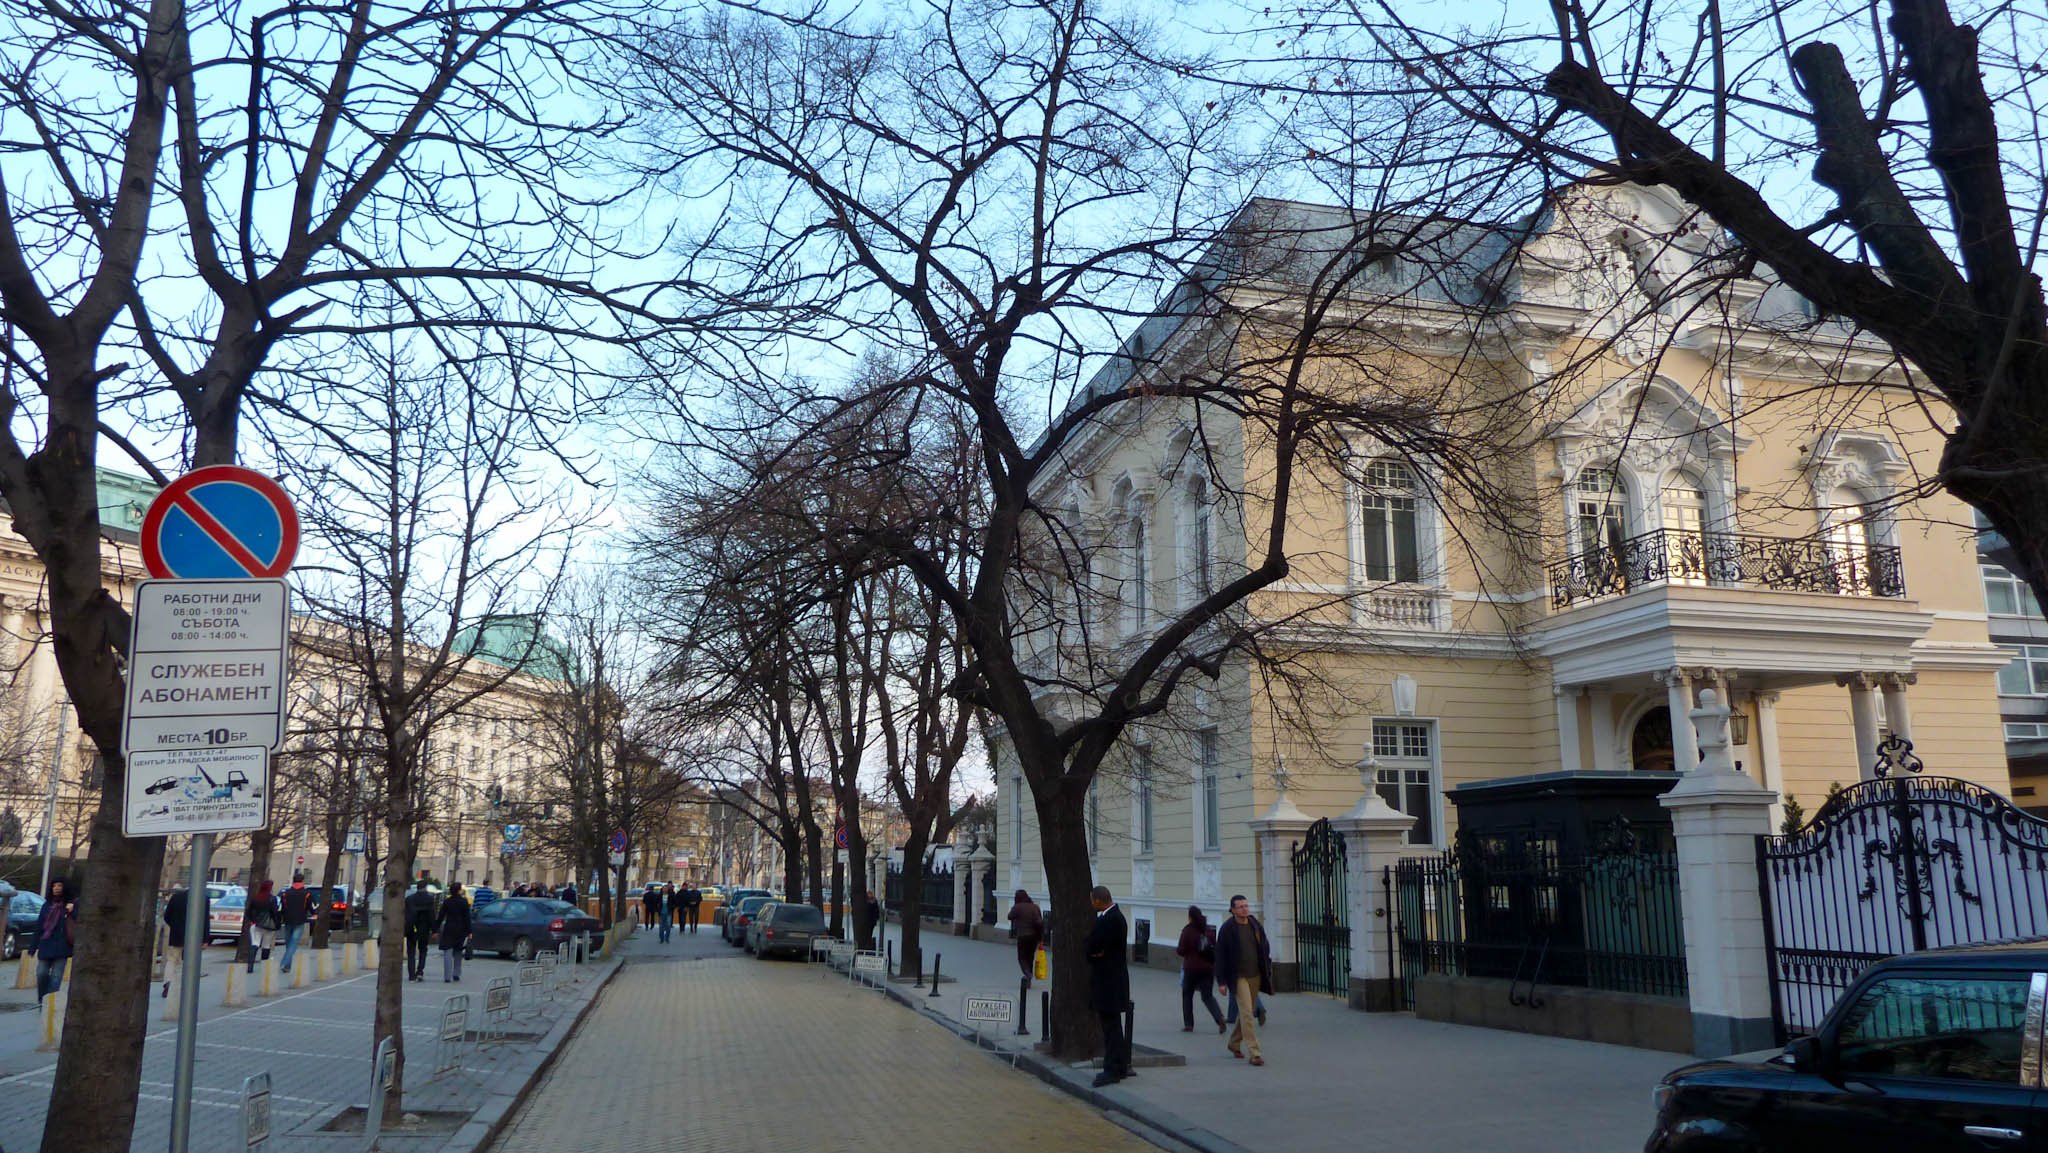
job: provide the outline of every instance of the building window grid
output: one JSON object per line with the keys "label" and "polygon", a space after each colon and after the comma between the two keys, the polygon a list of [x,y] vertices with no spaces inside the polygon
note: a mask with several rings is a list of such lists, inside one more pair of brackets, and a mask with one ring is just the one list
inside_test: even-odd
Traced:
{"label": "building window grid", "polygon": [[1419,482],[1411,466],[1401,460],[1377,459],[1367,463],[1362,479],[1360,499],[1361,568],[1365,580],[1378,583],[1418,583],[1422,580],[1421,559]]}
{"label": "building window grid", "polygon": [[2042,607],[2029,585],[2006,569],[1993,565],[1983,565],[1981,569],[1987,611],[1994,615],[2022,616],[2037,619],[2044,619]]}
{"label": "building window grid", "polygon": [[1406,844],[1429,845],[1437,844],[1437,773],[1433,721],[1374,721],[1372,735],[1378,793],[1393,809],[1416,818],[1407,835]]}
{"label": "building window grid", "polygon": [[2048,646],[2025,645],[2019,647],[2019,655],[1999,672],[1997,678],[1998,690],[2001,695],[2018,696],[2048,696]]}

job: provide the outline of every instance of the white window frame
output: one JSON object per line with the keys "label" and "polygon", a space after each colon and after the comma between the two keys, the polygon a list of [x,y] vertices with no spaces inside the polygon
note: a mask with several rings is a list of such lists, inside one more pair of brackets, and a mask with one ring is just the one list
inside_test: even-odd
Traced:
{"label": "white window frame", "polygon": [[1198,783],[1196,813],[1196,842],[1201,853],[1212,854],[1221,852],[1220,781],[1220,753],[1218,728],[1208,725],[1196,733]]}
{"label": "white window frame", "polygon": [[1013,771],[1011,776],[1012,808],[1012,830],[1010,840],[1010,856],[1013,863],[1021,861],[1025,833],[1024,810],[1024,782],[1021,771]]}
{"label": "white window frame", "polygon": [[[1395,795],[1388,803],[1398,811],[1409,812],[1405,803],[1410,787],[1421,786],[1427,812],[1412,814],[1429,823],[1423,837],[1412,827],[1404,836],[1404,844],[1415,847],[1441,847],[1445,844],[1441,760],[1441,726],[1435,718],[1397,717],[1373,717],[1370,731],[1375,762],[1375,789],[1392,784]],[[1412,753],[1413,730],[1420,730],[1427,743],[1427,756],[1417,756]],[[1391,731],[1392,745],[1383,740],[1383,729]]]}
{"label": "white window frame", "polygon": [[[2018,655],[1997,673],[1997,692],[2002,696],[2036,698],[2048,696],[2048,659],[2048,645],[2015,645]],[[2016,691],[2009,686],[2007,677],[2018,669],[2029,678],[2025,691]]]}
{"label": "white window frame", "polygon": [[1183,607],[1190,608],[1215,590],[1215,557],[1214,508],[1206,478],[1198,475],[1189,479],[1182,490],[1183,531],[1182,583]]}
{"label": "white window frame", "polygon": [[[1635,524],[1634,483],[1613,461],[1587,464],[1575,473],[1566,487],[1568,505],[1567,512],[1573,554],[1587,554],[1632,538]],[[1587,540],[1584,528],[1585,512],[1596,507],[1600,510],[1592,515],[1604,525],[1611,520],[1614,526],[1614,539]],[[1587,479],[1599,473],[1608,478],[1609,483],[1599,488],[1585,488]]]}
{"label": "white window frame", "polygon": [[[1987,613],[1991,615],[2035,619],[2044,619],[2043,611],[2029,584],[2001,566],[1981,563],[1980,568]],[[2008,611],[1993,607],[1992,594],[1995,586],[2003,588],[2008,592],[2017,611]]]}
{"label": "white window frame", "polygon": [[[1431,523],[1434,507],[1421,474],[1412,463],[1395,456],[1377,455],[1361,458],[1354,484],[1352,527],[1354,582],[1359,585],[1400,585],[1419,587],[1435,585]],[[1366,513],[1376,502],[1384,502],[1382,528],[1388,564],[1384,576],[1372,573],[1368,559]],[[1414,570],[1412,576],[1403,580],[1396,558],[1399,550],[1394,524],[1397,501],[1410,502]],[[1388,483],[1373,483],[1374,471],[1382,468],[1403,470],[1410,477],[1406,487]]]}

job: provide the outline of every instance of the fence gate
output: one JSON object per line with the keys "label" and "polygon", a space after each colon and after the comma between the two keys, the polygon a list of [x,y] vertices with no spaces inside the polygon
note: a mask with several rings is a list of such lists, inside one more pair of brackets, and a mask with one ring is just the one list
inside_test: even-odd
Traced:
{"label": "fence gate", "polygon": [[1324,818],[1311,825],[1304,841],[1295,843],[1292,853],[1295,888],[1298,980],[1303,990],[1348,997],[1349,993],[1351,927],[1346,923],[1347,897],[1347,858],[1344,838]]}
{"label": "fence gate", "polygon": [[1938,947],[2048,934],[2048,823],[2032,817],[1995,792],[1961,779],[1919,775],[1923,766],[1907,741],[1893,735],[1881,743],[1875,778],[1847,788],[1827,801],[1806,827],[1788,836],[1759,836],[1757,853],[1774,1016],[1781,1041],[1815,1030],[1837,997],[1868,965],[1887,956]]}

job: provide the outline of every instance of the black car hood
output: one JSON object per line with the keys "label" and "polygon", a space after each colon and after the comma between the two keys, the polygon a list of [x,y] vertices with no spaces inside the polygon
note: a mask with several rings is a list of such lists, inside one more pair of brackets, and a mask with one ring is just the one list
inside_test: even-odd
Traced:
{"label": "black car hood", "polygon": [[1732,1055],[1685,1065],[1673,1070],[1663,1078],[1666,1083],[1727,1074],[1749,1075],[1774,1073],[1781,1075],[1790,1075],[1796,1072],[1789,1063],[1782,1060],[1784,1050],[1776,1048]]}

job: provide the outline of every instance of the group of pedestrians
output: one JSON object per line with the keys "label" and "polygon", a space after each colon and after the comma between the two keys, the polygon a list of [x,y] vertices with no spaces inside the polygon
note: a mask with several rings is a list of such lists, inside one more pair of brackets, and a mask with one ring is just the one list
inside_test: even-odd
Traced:
{"label": "group of pedestrians", "polygon": [[460,882],[452,882],[445,897],[435,895],[428,879],[421,877],[404,900],[404,916],[408,980],[424,981],[428,954],[437,942],[442,958],[444,982],[459,982],[472,931],[472,907]]}
{"label": "group of pedestrians", "polygon": [[[1189,906],[1189,918],[1179,937],[1176,952],[1181,960],[1181,1002],[1184,1033],[1194,1029],[1193,1002],[1198,995],[1221,1034],[1227,1031],[1226,1051],[1256,1067],[1265,1064],[1257,1032],[1267,1017],[1261,994],[1274,991],[1270,940],[1243,895],[1233,895],[1229,903],[1230,917],[1219,927],[1210,926],[1199,906]],[[1090,893],[1095,919],[1082,948],[1090,970],[1089,1005],[1097,1014],[1104,1042],[1104,1068],[1093,1082],[1099,1088],[1132,1076],[1131,1042],[1124,1025],[1130,1005],[1127,922],[1107,886],[1096,886]],[[1018,889],[1008,918],[1017,947],[1017,957],[1027,985],[1033,976],[1038,950],[1049,938],[1047,919],[1025,889]],[[1218,991],[1230,1000],[1227,1014],[1217,1003]]]}
{"label": "group of pedestrians", "polygon": [[659,928],[659,942],[670,942],[672,929],[694,933],[698,930],[699,916],[703,900],[702,891],[695,887],[679,888],[671,882],[665,886],[650,885],[644,890],[642,898],[642,923],[645,928]]}

